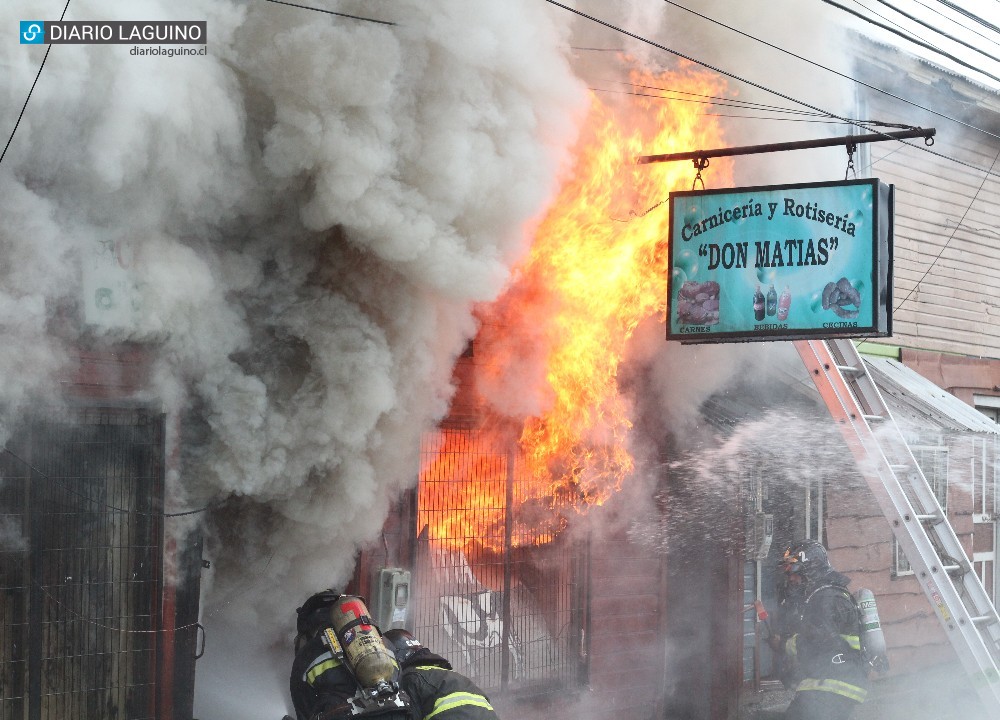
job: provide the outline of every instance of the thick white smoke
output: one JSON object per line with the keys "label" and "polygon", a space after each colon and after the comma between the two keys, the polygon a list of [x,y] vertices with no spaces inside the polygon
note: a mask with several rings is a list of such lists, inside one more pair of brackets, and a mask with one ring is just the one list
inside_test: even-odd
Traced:
{"label": "thick white smoke", "polygon": [[[0,349],[0,429],[5,435],[24,408],[54,387],[53,378],[85,335],[102,341],[142,343],[155,357],[150,398],[181,418],[174,437],[182,450],[168,511],[238,497],[206,515],[207,549],[216,573],[205,610],[261,623],[263,633],[288,630],[293,609],[310,591],[348,579],[358,545],[375,537],[397,490],[416,481],[419,435],[447,411],[452,361],[475,331],[470,306],[496,297],[528,242],[525,230],[552,192],[586,98],[562,54],[563,32],[543,3],[401,0],[391,3],[323,2],[326,9],[395,22],[395,26],[358,21],[274,3],[215,0],[73,0],[64,19],[208,20],[207,56],[138,58],[119,45],[54,45],[0,170],[0,319],[6,338]],[[17,44],[12,30],[0,49],[0,128],[13,128],[46,49]],[[112,321],[90,322],[87,274],[109,250],[127,269],[121,288],[125,305]],[[0,27],[17,28],[19,19],[57,19],[66,3],[14,1],[0,6]]]}

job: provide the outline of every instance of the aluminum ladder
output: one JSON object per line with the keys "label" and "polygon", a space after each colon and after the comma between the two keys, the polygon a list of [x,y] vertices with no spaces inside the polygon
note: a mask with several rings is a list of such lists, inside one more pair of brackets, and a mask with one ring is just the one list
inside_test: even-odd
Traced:
{"label": "aluminum ladder", "polygon": [[794,341],[795,345],[822,398],[841,431],[896,538],[987,711],[1000,718],[1000,618],[920,468],[853,342],[848,339]]}

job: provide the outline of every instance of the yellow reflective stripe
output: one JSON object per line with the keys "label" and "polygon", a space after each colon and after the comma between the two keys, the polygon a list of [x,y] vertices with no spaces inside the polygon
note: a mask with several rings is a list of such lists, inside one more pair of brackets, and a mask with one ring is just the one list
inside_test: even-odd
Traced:
{"label": "yellow reflective stripe", "polygon": [[851,635],[841,634],[840,638],[844,639],[853,650],[861,650],[860,640],[859,636],[855,635]]}
{"label": "yellow reflective stripe", "polygon": [[424,720],[428,720],[438,714],[463,705],[470,705],[484,708],[489,710],[493,710],[492,706],[484,696],[472,693],[464,692],[455,692],[438,699],[435,703],[432,711],[424,717]]}
{"label": "yellow reflective stripe", "polygon": [[330,657],[329,658],[310,667],[304,675],[304,679],[309,685],[313,685],[318,676],[331,669],[337,667],[341,664],[336,658]]}
{"label": "yellow reflective stripe", "polygon": [[829,679],[803,679],[796,688],[796,691],[819,691],[828,692],[840,695],[859,702],[864,702],[867,696],[867,691],[864,689],[839,680]]}

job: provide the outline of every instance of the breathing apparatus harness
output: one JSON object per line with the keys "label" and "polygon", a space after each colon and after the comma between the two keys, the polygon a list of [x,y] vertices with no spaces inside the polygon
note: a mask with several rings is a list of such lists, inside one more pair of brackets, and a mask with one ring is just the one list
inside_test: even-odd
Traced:
{"label": "breathing apparatus harness", "polygon": [[[337,633],[333,627],[325,627],[321,634],[323,643],[329,650],[332,656],[345,667],[354,679],[357,687],[355,695],[347,700],[345,704],[317,715],[311,720],[332,720],[346,715],[372,717],[392,712],[407,711],[411,704],[410,699],[395,680],[380,680],[372,687],[365,687],[357,677],[354,667],[344,650]],[[380,630],[371,617],[365,613],[341,627],[341,633],[347,636],[355,627],[363,625],[374,627],[381,636]]]}

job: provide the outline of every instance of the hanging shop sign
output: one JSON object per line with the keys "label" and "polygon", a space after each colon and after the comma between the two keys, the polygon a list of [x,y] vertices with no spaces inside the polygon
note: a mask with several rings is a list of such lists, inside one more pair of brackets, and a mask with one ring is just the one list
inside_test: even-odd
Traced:
{"label": "hanging shop sign", "polygon": [[849,181],[670,193],[670,211],[667,339],[689,343],[884,336],[891,334],[891,253],[894,187],[873,179]]}

